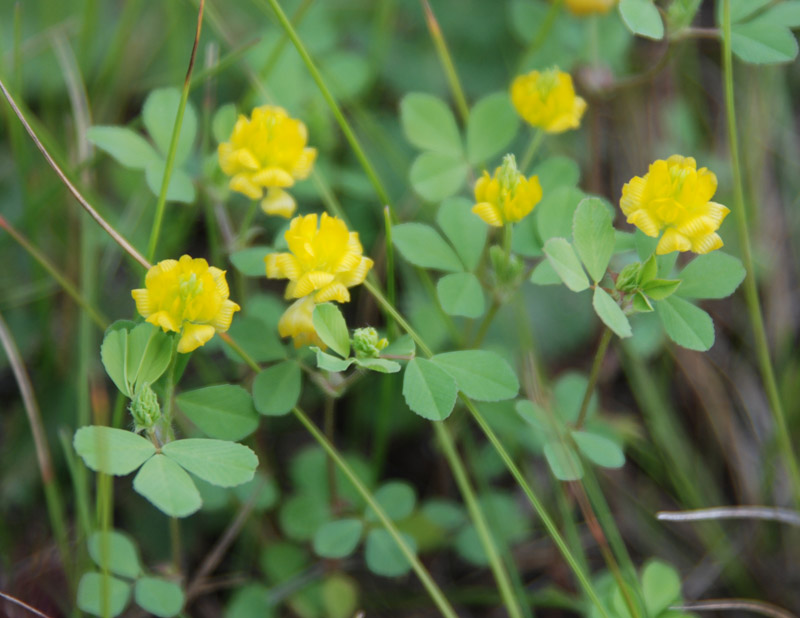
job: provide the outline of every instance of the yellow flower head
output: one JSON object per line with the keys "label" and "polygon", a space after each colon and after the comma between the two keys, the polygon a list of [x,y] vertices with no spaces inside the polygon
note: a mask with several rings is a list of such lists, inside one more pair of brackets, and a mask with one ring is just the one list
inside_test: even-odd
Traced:
{"label": "yellow flower head", "polygon": [[273,253],[265,256],[267,278],[290,279],[285,293],[287,298],[301,298],[313,293],[315,302],[320,303],[332,301],[343,303],[350,300],[349,288],[362,283],[373,264],[371,259],[363,256],[363,251],[357,232],[350,232],[343,221],[323,213],[319,222],[316,214],[294,217],[285,235],[290,253]]}
{"label": "yellow flower head", "polygon": [[514,155],[506,155],[502,166],[497,168],[491,178],[486,170],[475,185],[475,198],[477,203],[473,206],[472,211],[488,224],[497,227],[501,227],[505,224],[519,221],[529,214],[542,198],[542,189],[537,176],[532,176],[528,179],[517,169]]}
{"label": "yellow flower head", "polygon": [[566,8],[573,14],[577,16],[583,16],[593,14],[605,14],[609,12],[612,7],[616,5],[618,0],[565,0]]}
{"label": "yellow flower head", "polygon": [[313,312],[316,305],[312,296],[310,295],[297,300],[288,307],[281,317],[278,323],[278,330],[281,337],[292,337],[295,348],[299,348],[308,345],[316,345],[325,350],[326,346],[319,337],[313,325]]}
{"label": "yellow flower head", "polygon": [[[316,148],[307,148],[307,129],[301,121],[291,118],[283,108],[275,106],[263,106],[254,109],[250,118],[240,115],[234,127],[230,140],[219,145],[218,152],[221,169],[231,177],[230,188],[253,199],[262,199],[261,206],[265,213],[290,218],[296,207],[294,199],[282,189],[293,186],[296,180],[306,179],[311,171],[317,153]],[[264,188],[267,192],[264,198]]]}
{"label": "yellow flower head", "polygon": [[146,276],[144,289],[133,289],[132,294],[138,311],[148,322],[160,327],[165,331],[181,332],[177,350],[182,353],[188,353],[203,345],[213,337],[216,332],[226,332],[230,326],[234,312],[241,308],[229,298],[229,290],[225,277],[225,271],[209,266],[206,260],[183,255],[179,260],[165,259],[149,269]]}
{"label": "yellow flower head", "polygon": [[579,127],[582,116],[586,108],[586,101],[580,97],[576,96],[571,76],[554,68],[546,71],[533,71],[515,78],[511,86],[511,100],[518,113],[526,122],[549,133],[559,133]]}
{"label": "yellow flower head", "polygon": [[730,212],[728,208],[711,200],[717,188],[717,177],[705,167],[697,170],[695,158],[674,155],[665,160],[658,160],[650,165],[648,173],[641,177],[635,177],[623,186],[620,206],[628,221],[636,226],[648,236],[657,237],[661,231],[665,230],[656,248],[656,254],[666,254],[675,251],[692,251],[699,254],[704,254],[723,246],[723,241],[716,232],[726,215]]}

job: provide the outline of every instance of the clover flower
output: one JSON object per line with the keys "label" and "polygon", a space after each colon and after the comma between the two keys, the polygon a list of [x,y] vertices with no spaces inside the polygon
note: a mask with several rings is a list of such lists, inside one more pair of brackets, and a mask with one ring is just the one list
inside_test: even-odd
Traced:
{"label": "clover flower", "polygon": [[605,14],[609,12],[612,7],[616,5],[618,0],[565,0],[565,4],[567,8],[573,15],[582,16],[593,14]]}
{"label": "clover flower", "polygon": [[229,185],[232,190],[242,193],[252,199],[261,199],[261,207],[265,213],[290,218],[296,209],[295,199],[283,189],[293,186],[295,181],[307,178],[311,171],[317,153],[316,149],[307,147],[307,129],[301,121],[291,118],[283,108],[268,105],[253,109],[250,119],[241,114],[234,127],[230,140],[219,145],[218,152],[221,169],[231,177]]}
{"label": "clover flower", "polygon": [[308,345],[316,345],[325,350],[326,346],[319,337],[314,327],[313,320],[313,314],[316,304],[310,295],[297,300],[288,307],[279,320],[278,325],[278,331],[281,337],[292,337],[295,348],[299,348]]}
{"label": "clover flower", "polygon": [[692,251],[699,254],[704,254],[722,247],[723,241],[716,232],[729,212],[728,208],[711,200],[717,188],[717,177],[705,167],[697,170],[695,158],[674,155],[665,160],[658,160],[650,165],[648,173],[641,177],[636,176],[623,186],[620,206],[628,221],[637,227],[648,236],[656,237],[664,230],[655,252],[660,255],[678,251]]}
{"label": "clover flower", "polygon": [[477,203],[473,206],[472,211],[488,224],[497,227],[501,227],[505,224],[519,221],[529,214],[542,198],[542,189],[537,176],[532,176],[527,179],[517,168],[514,155],[505,155],[502,166],[497,168],[491,178],[486,170],[477,182],[474,190]]}
{"label": "clover flower", "polygon": [[181,333],[177,349],[179,353],[188,353],[203,345],[213,337],[216,332],[226,332],[230,326],[234,312],[240,309],[239,305],[229,299],[229,290],[225,277],[225,271],[212,267],[202,258],[194,259],[184,254],[179,260],[169,259],[160,262],[148,270],[145,280],[145,288],[132,290],[132,296],[135,301],[137,310],[148,322],[162,328],[163,332],[172,331]]}
{"label": "clover flower", "polygon": [[316,214],[295,217],[284,235],[290,252],[268,254],[265,258],[267,278],[289,279],[285,296],[289,298],[302,298],[312,294],[316,303],[333,301],[344,303],[350,300],[349,288],[362,283],[373,264],[371,259],[363,256],[363,251],[357,232],[349,232],[344,221],[323,213],[319,222]]}
{"label": "clover flower", "polygon": [[571,76],[555,68],[542,72],[535,70],[527,74],[516,77],[512,83],[510,92],[512,102],[519,115],[528,123],[549,133],[559,133],[579,127],[582,116],[586,108],[586,101],[580,97],[576,96]]}

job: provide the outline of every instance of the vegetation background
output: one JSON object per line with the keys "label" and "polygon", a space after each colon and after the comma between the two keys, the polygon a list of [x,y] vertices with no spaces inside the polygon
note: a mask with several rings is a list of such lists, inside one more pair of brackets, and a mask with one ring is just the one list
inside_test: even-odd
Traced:
{"label": "vegetation background", "polygon": [[[689,524],[656,521],[657,511],[746,504],[792,505],[791,489],[779,460],[774,424],[759,375],[744,298],[739,294],[703,305],[715,318],[716,343],[705,355],[676,347],[652,327],[610,351],[599,378],[600,410],[611,432],[623,442],[628,462],[621,469],[596,471],[610,511],[636,566],[656,557],[678,570],[685,599],[757,598],[800,613],[799,534],[793,527],[754,519]],[[560,10],[546,31],[542,27],[550,6],[539,0],[435,0],[431,4],[470,103],[507,87],[521,71],[555,65],[574,75],[578,91],[590,104],[581,129],[548,140],[540,157],[562,156],[574,160],[581,190],[618,202],[622,185],[655,159],[677,153],[693,156],[719,176],[718,202],[732,206],[733,181],[726,132],[720,45],[714,2],[703,1],[691,28],[658,41],[632,36],[617,12],[584,20]],[[182,86],[195,30],[199,2],[0,0],[0,75],[53,155],[102,214],[137,247],[146,247],[156,198],[137,170],[125,169],[86,140],[91,125],[126,125],[141,131],[141,107],[152,89]],[[198,117],[197,139],[181,169],[193,180],[194,199],[169,203],[159,256],[202,255],[229,272],[234,299],[272,319],[272,338],[263,345],[280,347],[273,327],[283,305],[278,284],[245,276],[231,261],[230,225],[244,218],[248,200],[227,192],[216,162],[215,111],[230,102],[242,113],[268,101],[280,104],[308,125],[310,144],[318,148],[318,177],[296,185],[301,212],[322,212],[326,189],[334,193],[383,275],[383,210],[325,101],[265,0],[207,1],[190,98]],[[193,574],[246,503],[246,518],[235,540],[186,608],[187,615],[347,616],[363,608],[367,616],[435,615],[433,607],[412,574],[390,579],[373,573],[359,553],[341,561],[321,560],[309,548],[319,502],[296,504],[302,491],[327,499],[323,456],[294,418],[270,418],[249,441],[265,457],[259,470],[268,489],[253,506],[246,493],[204,491],[204,511],[182,522],[184,565]],[[412,189],[408,171],[416,153],[400,129],[399,102],[409,91],[451,97],[421,3],[392,0],[283,1],[405,221],[433,221],[435,210]],[[797,63],[754,65],[736,62],[737,110],[747,210],[768,334],[791,435],[799,435],[798,270],[800,178]],[[5,231],[0,232],[0,311],[29,371],[66,508],[70,549],[88,565],[80,521],[93,509],[76,491],[71,436],[82,420],[109,421],[116,396],[99,360],[102,332],[41,265]],[[141,271],[85,214],[45,162],[5,103],[0,124],[0,215],[52,261],[96,308],[111,319],[133,317],[130,290],[141,285]],[[72,614],[70,575],[61,566],[46,510],[31,430],[8,357],[0,351],[0,589],[52,616]],[[413,487],[421,509],[432,500],[459,498],[426,422],[407,410],[397,379],[391,385],[390,406],[377,409],[382,381],[359,381],[337,405],[336,443],[372,482],[401,479]],[[486,513],[519,573],[531,610],[549,616],[581,611],[573,581],[539,522],[479,431],[459,420],[454,425],[479,490],[498,504]],[[547,373],[555,378],[588,370],[600,330],[591,308],[562,286],[524,286],[524,315],[510,305],[502,307],[487,336],[487,347],[519,359],[520,320],[529,322]],[[464,615],[503,615],[495,585],[468,535],[426,527],[412,517],[408,522],[429,569]],[[603,570],[602,557],[570,494],[560,492],[541,455],[519,438],[521,424],[509,404],[496,404],[493,423],[563,526],[563,513],[578,512],[576,533],[596,574]],[[115,481],[114,526],[131,534],[152,573],[170,571],[169,521],[131,490],[129,479]],[[435,349],[445,349],[453,339],[413,269],[400,265],[402,308]],[[182,388],[239,380],[247,372],[218,341],[193,359]],[[363,292],[345,309],[350,325],[381,324],[381,312]],[[284,223],[260,215],[249,244],[270,245]],[[323,398],[307,387],[301,403],[321,423]],[[720,229],[728,253],[740,251],[731,216]],[[522,154],[530,136],[522,130],[508,150]],[[0,615],[22,615],[1,601]]]}

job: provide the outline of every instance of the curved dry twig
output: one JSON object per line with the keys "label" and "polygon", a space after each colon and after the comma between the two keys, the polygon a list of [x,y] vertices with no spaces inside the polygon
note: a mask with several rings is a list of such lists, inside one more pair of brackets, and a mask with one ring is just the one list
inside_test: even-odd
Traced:
{"label": "curved dry twig", "polygon": [[5,98],[36,146],[70,192],[81,205],[92,217],[112,238],[117,244],[139,263],[147,269],[151,267],[150,263],[121,235],[101,216],[72,183],[51,156],[25,117],[1,79],[0,80],[0,90]]}
{"label": "curved dry twig", "polygon": [[716,519],[757,519],[774,521],[800,527],[800,513],[793,510],[778,507],[756,506],[734,506],[730,507],[719,507],[682,511],[662,511],[657,513],[657,519],[661,521],[698,521]]}
{"label": "curved dry twig", "polygon": [[50,618],[50,617],[31,606],[20,600],[12,596],[2,592],[0,592],[0,598],[4,599],[14,604],[27,610],[33,614],[41,618]]}
{"label": "curved dry twig", "polygon": [[745,611],[773,618],[797,618],[796,614],[770,603],[762,601],[749,599],[710,599],[691,602],[687,602],[680,605],[673,606],[669,609],[685,611],[709,611],[732,610]]}

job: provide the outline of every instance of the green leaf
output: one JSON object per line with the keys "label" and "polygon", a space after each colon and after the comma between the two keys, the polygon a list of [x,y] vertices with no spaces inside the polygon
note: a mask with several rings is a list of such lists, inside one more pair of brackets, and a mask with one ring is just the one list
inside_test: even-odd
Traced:
{"label": "green leaf", "polygon": [[120,476],[129,474],[138,468],[155,453],[155,446],[148,440],[130,431],[101,426],[87,426],[78,429],[75,434],[73,444],[76,451],[90,469],[108,474]]}
{"label": "green leaf", "polygon": [[[278,336],[277,327],[277,319],[269,323],[266,315],[254,317],[257,313],[253,308],[252,302],[248,297],[250,313],[241,316],[237,315],[227,332],[233,340],[257,363],[263,363],[286,359],[286,349]],[[225,355],[232,361],[241,364],[245,363],[242,357],[229,346],[225,344],[222,348]]]}
{"label": "green leaf", "polygon": [[516,134],[519,127],[519,117],[512,105],[507,92],[499,92],[487,96],[478,101],[470,112],[467,124],[467,159],[471,164],[476,165],[487,161],[507,147]]}
{"label": "green leaf", "polygon": [[313,542],[313,547],[316,554],[324,558],[337,559],[343,558],[351,554],[357,546],[364,528],[363,523],[357,519],[343,519],[326,523],[319,527],[314,535]]}
{"label": "green leaf", "polygon": [[798,56],[798,43],[790,28],[771,22],[766,16],[756,18],[749,22],[734,24],[731,29],[731,46],[734,54],[745,62],[755,64],[768,64],[785,63],[793,61]]}
{"label": "green leaf", "polygon": [[269,588],[260,584],[248,584],[246,585],[237,587],[233,592],[230,599],[225,607],[224,618],[273,618],[275,615],[275,611]]}
{"label": "green leaf", "polygon": [[574,214],[580,202],[585,198],[585,194],[577,188],[568,186],[562,186],[552,190],[549,194],[544,193],[542,201],[536,208],[537,225],[540,238],[544,242],[551,238],[571,238],[573,228]]}
{"label": "green leaf", "polygon": [[356,362],[355,358],[342,359],[339,357],[328,354],[317,347],[313,346],[311,349],[316,353],[317,368],[327,371],[334,372],[342,372],[347,370],[352,364]]}
{"label": "green leaf", "polygon": [[558,274],[554,269],[549,260],[545,259],[538,263],[536,267],[533,270],[530,279],[531,283],[538,285],[560,285],[562,281]]}
{"label": "green leaf", "polygon": [[547,462],[552,472],[557,479],[564,481],[570,481],[582,479],[584,472],[583,467],[579,458],[574,451],[563,444],[559,442],[548,442],[544,447],[544,454]]}
{"label": "green leaf", "polygon": [[462,142],[455,118],[449,107],[440,99],[434,96],[422,93],[410,93],[403,97],[400,104],[400,116],[402,128],[409,142],[421,149],[429,150],[433,152],[458,156],[462,154]]}
{"label": "green leaf", "polygon": [[695,257],[680,273],[681,285],[677,291],[677,295],[686,298],[713,299],[720,299],[731,295],[738,287],[744,279],[746,272],[740,260],[730,255],[716,251],[711,253]]}
{"label": "green leaf", "polygon": [[449,374],[432,362],[426,359],[414,358],[407,364],[404,376],[402,393],[406,402],[410,409],[422,417],[430,420],[439,421],[446,419],[451,413],[455,404],[458,389],[455,381]]}
{"label": "green leaf", "polygon": [[218,144],[229,140],[233,131],[237,118],[237,112],[235,103],[228,103],[220,107],[214,114],[212,121],[212,133],[215,140]]}
{"label": "green leaf", "polygon": [[[573,423],[577,421],[584,396],[588,383],[587,377],[580,373],[570,371],[559,377],[554,386],[554,397],[558,416],[565,422]],[[590,418],[596,413],[598,406],[597,392],[593,392],[589,402],[586,417]]]}
{"label": "green leaf", "polygon": [[611,215],[601,199],[597,198],[586,198],[580,202],[575,212],[573,223],[573,232],[574,246],[584,265],[595,283],[599,282],[604,276],[614,250],[615,238]]}
{"label": "green leaf", "polygon": [[503,358],[492,352],[481,350],[468,350],[451,352],[435,355],[432,360],[436,365],[443,369],[455,380],[458,387],[464,394],[473,399],[480,401],[500,401],[514,398],[519,390],[519,383],[516,374],[509,364]]}
{"label": "green leaf", "polygon": [[534,174],[538,176],[541,184],[544,196],[548,194],[561,187],[567,188],[576,186],[580,178],[580,169],[576,161],[570,157],[560,156],[552,156],[542,161],[535,166],[534,170]]}
{"label": "green leaf", "polygon": [[120,391],[126,396],[131,398],[132,394],[128,385],[126,377],[127,347],[127,329],[108,329],[101,345],[101,359],[107,373]]}
{"label": "green leaf", "polygon": [[607,468],[619,468],[623,466],[625,462],[625,457],[623,452],[617,444],[611,440],[605,437],[594,433],[583,431],[573,431],[572,436],[582,454],[595,464]]}
{"label": "green leaf", "polygon": [[473,271],[478,266],[485,245],[488,232],[488,227],[481,219],[471,212],[472,202],[462,197],[452,197],[442,202],[438,210],[436,219],[437,223],[460,257],[467,269]]}
{"label": "green leaf", "polygon": [[553,268],[567,287],[574,292],[579,292],[589,288],[590,284],[578,258],[569,242],[563,238],[551,238],[544,244],[544,252]]}
{"label": "green leaf", "polygon": [[86,133],[87,140],[110,155],[123,166],[134,169],[144,169],[150,161],[161,159],[152,147],[143,137],[131,130],[123,127],[111,126],[93,126],[88,129]]}
{"label": "green leaf", "polygon": [[464,269],[458,257],[450,247],[432,227],[419,223],[405,223],[393,227],[392,232],[393,242],[399,251],[407,261],[416,266],[454,272],[460,272]]}
{"label": "green leaf", "polygon": [[652,616],[658,616],[672,604],[681,598],[681,583],[678,575],[674,568],[663,562],[656,560],[650,560],[644,568],[642,574],[642,590],[648,614]]}
{"label": "green leaf", "polygon": [[704,351],[710,349],[714,342],[715,338],[713,320],[706,312],[685,300],[675,296],[656,303],[656,311],[667,334],[676,343],[691,350]]}
{"label": "green leaf", "polygon": [[135,490],[147,499],[157,508],[167,515],[175,517],[185,517],[199,510],[202,504],[201,498],[196,486],[186,471],[174,461],[163,454],[156,454],[144,464],[134,479],[133,485]]}
{"label": "green leaf", "polygon": [[482,315],[485,309],[484,295],[479,280],[471,273],[454,273],[442,277],[437,283],[437,294],[443,310],[450,315],[476,318]]}
{"label": "green leaf", "polygon": [[209,437],[225,440],[239,440],[251,434],[258,426],[258,416],[253,405],[253,401],[249,393],[242,387],[228,384],[222,384],[184,392],[176,398],[177,405],[190,420]]}
{"label": "green leaf", "polygon": [[258,462],[256,455],[251,449],[243,445],[223,440],[201,439],[183,439],[170,442],[162,446],[162,453],[179,464],[188,471],[207,482],[220,487],[233,487],[249,481],[253,478]]}
{"label": "green leaf", "polygon": [[415,354],[416,348],[413,338],[409,335],[406,334],[399,337],[395,340],[389,343],[389,345],[381,351],[381,354],[385,356],[412,356]]}
{"label": "green leaf", "polygon": [[283,502],[279,514],[279,520],[281,528],[288,538],[297,541],[306,541],[312,539],[319,527],[331,520],[330,506],[328,498],[320,494],[297,494]]}
{"label": "green leaf", "polygon": [[[194,202],[195,198],[195,190],[191,178],[184,172],[177,167],[172,170],[166,196],[166,200],[170,202],[180,202],[190,204]],[[149,162],[145,170],[146,176],[145,175],[146,183],[155,197],[160,195],[165,166],[165,161],[161,159]]]}
{"label": "green leaf", "polygon": [[77,605],[80,610],[96,616],[106,616],[115,617],[123,612],[130,599],[131,586],[127,583],[112,576],[93,572],[87,572],[80,579],[77,594]]}
{"label": "green leaf", "polygon": [[663,38],[664,34],[664,28],[659,11],[652,0],[620,0],[619,5],[619,11],[624,23],[632,33],[637,35],[655,40],[659,40]]}
{"label": "green leaf", "polygon": [[137,604],[147,612],[160,618],[169,618],[180,613],[184,603],[184,595],[180,586],[175,583],[162,578],[148,576],[140,579],[135,583],[134,597]]}
{"label": "green leaf", "polygon": [[355,579],[343,574],[332,574],[323,581],[322,586],[321,596],[326,618],[352,618],[358,614],[360,587]]}
{"label": "green leaf", "polygon": [[[393,481],[384,484],[374,492],[374,497],[389,518],[395,521],[399,521],[409,516],[413,511],[416,504],[416,494],[414,488],[408,483],[400,481]],[[372,508],[368,508],[365,514],[367,522],[378,522],[379,518]]]}
{"label": "green leaf", "polygon": [[771,7],[764,15],[764,19],[768,20],[773,23],[792,29],[800,27],[800,0],[786,0]]}
{"label": "green leaf", "polygon": [[387,374],[399,372],[402,368],[400,364],[392,360],[381,358],[365,358],[361,359],[354,359],[356,365],[364,369]]}
{"label": "green leaf", "polygon": [[638,312],[645,313],[654,311],[654,308],[652,304],[645,294],[639,291],[634,295],[632,304],[634,309]]}
{"label": "green leaf", "polygon": [[337,306],[332,303],[323,303],[315,307],[313,313],[313,325],[318,335],[324,343],[336,352],[343,358],[348,358],[350,351],[350,337],[346,322],[341,312]]}
{"label": "green leaf", "polygon": [[126,378],[129,384],[135,385],[135,392],[144,384],[153,384],[168,368],[172,355],[172,338],[154,325],[145,322],[138,325],[128,332],[126,372]]}
{"label": "green leaf", "polygon": [[[731,23],[734,24],[747,19],[774,1],[772,0],[730,0],[730,9]],[[716,3],[716,21],[721,29],[723,25],[723,12],[724,2],[721,1]]]}
{"label": "green leaf", "polygon": [[[177,88],[165,88],[152,91],[145,101],[142,112],[143,121],[148,132],[163,156],[166,158],[171,140],[174,127],[177,117],[181,94]],[[181,129],[175,154],[175,164],[179,165],[187,159],[192,149],[197,130],[197,116],[191,103],[187,101],[182,122]]]}
{"label": "green leaf", "polygon": [[[367,536],[365,547],[365,558],[368,569],[376,574],[388,577],[398,577],[405,574],[411,569],[411,565],[396,543],[393,537],[385,529],[372,529]],[[416,551],[416,544],[413,538],[404,532],[400,534],[411,550]]]}
{"label": "green leaf", "polygon": [[250,277],[264,277],[265,273],[265,256],[275,250],[268,246],[252,246],[230,254],[229,259],[236,269],[243,274]]}
{"label": "green leaf", "polygon": [[433,152],[423,152],[413,161],[409,174],[409,178],[413,188],[421,197],[430,202],[438,202],[455,194],[463,187],[467,177],[468,165],[461,157]]}
{"label": "green leaf", "polygon": [[[99,567],[108,569],[111,573],[132,579],[136,579],[142,571],[136,546],[129,536],[114,530],[110,530],[106,533],[99,531],[95,532],[90,536],[87,544],[89,553],[92,559]],[[108,558],[107,563],[103,559],[105,554]]]}
{"label": "green leaf", "polygon": [[467,521],[467,517],[462,506],[456,502],[444,499],[433,498],[427,501],[422,505],[421,510],[426,518],[444,530],[449,531],[455,530]]}
{"label": "green leaf", "polygon": [[658,275],[658,264],[656,255],[653,253],[643,262],[639,276],[639,284],[646,284],[653,280]]}
{"label": "green leaf", "polygon": [[592,303],[595,311],[602,321],[616,334],[622,338],[630,337],[633,334],[627,317],[616,301],[604,290],[599,286],[595,288]]}
{"label": "green leaf", "polygon": [[662,300],[672,295],[678,289],[681,284],[681,280],[653,279],[646,284],[642,286],[642,290],[651,298],[654,300]]}

